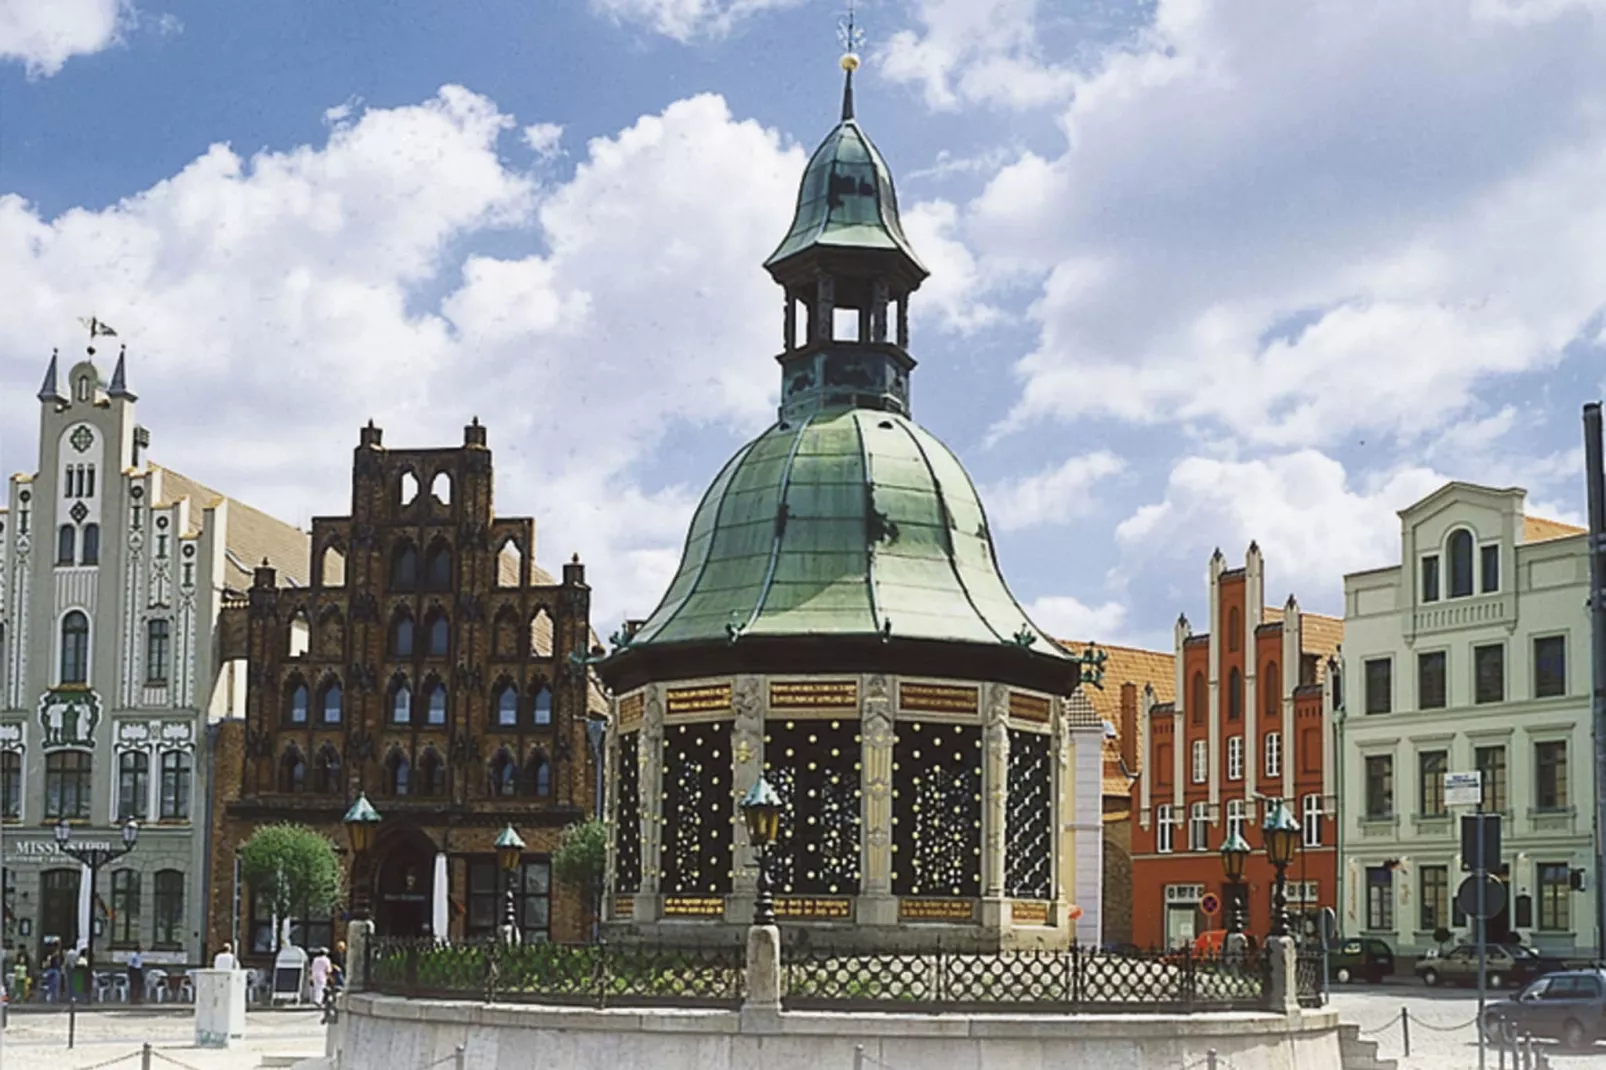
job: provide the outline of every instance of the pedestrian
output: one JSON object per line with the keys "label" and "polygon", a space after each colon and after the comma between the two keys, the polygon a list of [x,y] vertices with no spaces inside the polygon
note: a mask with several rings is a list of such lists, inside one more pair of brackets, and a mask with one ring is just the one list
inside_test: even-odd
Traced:
{"label": "pedestrian", "polygon": [[309,966],[309,974],[311,985],[311,1001],[316,1006],[323,1006],[325,991],[333,964],[329,956],[328,949],[319,947]]}
{"label": "pedestrian", "polygon": [[127,960],[127,972],[130,994],[130,1001],[135,1004],[142,1003],[144,990],[144,966],[141,945],[136,943]]}
{"label": "pedestrian", "polygon": [[27,1002],[31,996],[32,980],[31,962],[26,947],[20,947],[13,967],[14,991],[17,1002]]}
{"label": "pedestrian", "polygon": [[43,973],[43,991],[46,1002],[53,1003],[57,1001],[61,993],[60,989],[62,978],[63,957],[59,945],[54,945],[46,958]]}

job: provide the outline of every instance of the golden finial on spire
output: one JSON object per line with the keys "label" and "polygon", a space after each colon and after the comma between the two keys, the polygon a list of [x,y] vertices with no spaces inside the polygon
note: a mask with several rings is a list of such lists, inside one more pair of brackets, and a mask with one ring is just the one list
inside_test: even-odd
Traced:
{"label": "golden finial on spire", "polygon": [[860,66],[858,51],[864,41],[864,32],[856,23],[856,0],[849,0],[846,19],[838,22],[838,37],[844,52],[840,60],[841,69],[850,73]]}

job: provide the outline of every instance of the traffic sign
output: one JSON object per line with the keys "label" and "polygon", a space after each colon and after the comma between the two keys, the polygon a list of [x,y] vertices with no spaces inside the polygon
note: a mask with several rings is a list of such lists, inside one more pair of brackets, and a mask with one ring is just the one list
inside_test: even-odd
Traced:
{"label": "traffic sign", "polygon": [[[1486,919],[1499,913],[1506,906],[1506,887],[1501,881],[1488,874],[1481,876],[1484,885],[1482,917]],[[1456,904],[1463,913],[1472,918],[1480,917],[1477,882],[1480,878],[1476,875],[1464,879],[1458,889],[1456,896]]]}
{"label": "traffic sign", "polygon": [[1444,802],[1447,807],[1468,806],[1479,806],[1482,800],[1481,771],[1446,773],[1443,781]]}
{"label": "traffic sign", "polygon": [[1199,908],[1202,913],[1206,915],[1213,916],[1217,914],[1220,909],[1221,904],[1219,898],[1214,892],[1204,894],[1199,903]]}

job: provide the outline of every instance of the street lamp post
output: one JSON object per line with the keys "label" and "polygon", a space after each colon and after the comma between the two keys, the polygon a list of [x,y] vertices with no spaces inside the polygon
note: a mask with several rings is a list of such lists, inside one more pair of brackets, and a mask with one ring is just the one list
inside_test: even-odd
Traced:
{"label": "street lamp post", "polygon": [[498,864],[504,875],[506,890],[504,918],[504,939],[510,944],[518,942],[519,932],[516,907],[515,882],[526,845],[509,823],[494,843]]}
{"label": "street lamp post", "polygon": [[1275,801],[1265,820],[1262,830],[1268,858],[1276,871],[1269,936],[1284,937],[1289,936],[1286,888],[1286,870],[1296,850],[1301,828],[1281,799]]}
{"label": "street lamp post", "polygon": [[1232,902],[1229,908],[1227,920],[1227,932],[1231,935],[1242,935],[1244,928],[1243,905],[1244,901],[1243,878],[1246,860],[1252,851],[1236,826],[1229,825],[1229,833],[1219,850],[1224,872],[1232,891]]}
{"label": "street lamp post", "polygon": [[[139,832],[138,823],[131,818],[122,826],[120,846],[78,846],[71,843],[71,827],[64,817],[55,827],[55,839],[59,852],[81,863],[89,872],[89,888],[91,908],[95,900],[99,870],[111,862],[126,855],[136,848]],[[87,935],[85,955],[89,964],[88,976],[92,979],[94,966],[94,933],[93,908]],[[70,999],[75,1002],[76,994],[72,992],[70,977],[68,987]],[[90,982],[88,994],[92,999],[94,985]]]}
{"label": "street lamp post", "polygon": [[362,792],[344,816],[343,822],[348,832],[353,853],[352,872],[352,915],[355,920],[368,921],[369,907],[368,883],[365,872],[367,856],[371,850],[381,816],[368,801]]}
{"label": "street lamp post", "polygon": [[767,850],[778,835],[780,801],[773,789],[761,774],[740,804],[751,844],[758,853],[758,871],[753,925],[758,926],[771,926],[775,925],[774,904],[767,869]]}

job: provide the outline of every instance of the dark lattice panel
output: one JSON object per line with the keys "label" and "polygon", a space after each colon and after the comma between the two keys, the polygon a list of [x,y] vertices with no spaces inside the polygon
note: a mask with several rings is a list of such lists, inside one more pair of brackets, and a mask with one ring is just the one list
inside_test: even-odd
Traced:
{"label": "dark lattice panel", "polygon": [[618,762],[615,785],[615,890],[620,893],[634,893],[641,889],[641,873],[639,731],[621,734],[619,739]]}
{"label": "dark lattice panel", "polygon": [[1020,731],[1010,731],[1009,737],[1008,784],[1005,853],[1005,886],[1008,897],[1024,899],[1049,899],[1052,891],[1052,773],[1049,735]]}
{"label": "dark lattice panel", "polygon": [[772,888],[778,894],[858,895],[861,878],[860,734],[858,721],[799,721],[771,721],[765,725],[764,772],[782,802],[779,836],[767,855],[767,869]]}
{"label": "dark lattice panel", "polygon": [[976,897],[980,895],[982,742],[980,727],[910,721],[898,723],[894,748],[893,884],[895,895]]}
{"label": "dark lattice panel", "polygon": [[732,871],[732,831],[735,818],[730,783],[731,771],[730,744],[732,721],[667,726],[665,735],[663,781],[664,789],[662,836],[662,890],[668,894],[722,895],[730,891]]}

